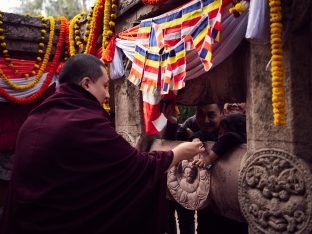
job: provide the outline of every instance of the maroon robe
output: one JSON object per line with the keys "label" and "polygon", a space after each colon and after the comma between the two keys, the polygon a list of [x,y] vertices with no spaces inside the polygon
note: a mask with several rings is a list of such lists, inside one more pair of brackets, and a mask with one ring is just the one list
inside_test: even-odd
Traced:
{"label": "maroon robe", "polygon": [[33,102],[29,104],[24,104],[22,105],[9,102],[0,102],[0,152],[14,151],[16,139],[20,128],[27,117],[30,111],[37,106],[48,97],[52,95],[55,91],[55,86],[54,84],[49,87],[45,91],[40,98]]}
{"label": "maroon robe", "polygon": [[78,85],[67,85],[60,86],[56,93],[32,112],[22,127],[18,138],[10,190],[1,223],[0,233],[11,234],[15,233],[28,234],[65,234],[140,233],[144,234],[161,233],[159,221],[167,214],[159,212],[165,201],[165,190],[164,177],[173,157],[172,151],[143,153],[139,152],[128,144],[112,127],[109,116],[93,96]]}

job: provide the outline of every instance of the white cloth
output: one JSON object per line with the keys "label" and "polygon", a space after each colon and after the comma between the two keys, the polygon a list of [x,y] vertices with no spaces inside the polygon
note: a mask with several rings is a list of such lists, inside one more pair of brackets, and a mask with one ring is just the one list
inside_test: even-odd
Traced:
{"label": "white cloth", "polygon": [[250,4],[248,22],[246,34],[246,39],[250,39],[254,42],[263,43],[268,43],[269,41],[269,15],[268,0],[250,0]]}
{"label": "white cloth", "polygon": [[109,66],[110,66],[109,72],[110,74],[110,78],[113,80],[123,77],[125,73],[125,69],[123,63],[121,51],[117,46],[115,49],[114,59],[113,57],[113,59]]}

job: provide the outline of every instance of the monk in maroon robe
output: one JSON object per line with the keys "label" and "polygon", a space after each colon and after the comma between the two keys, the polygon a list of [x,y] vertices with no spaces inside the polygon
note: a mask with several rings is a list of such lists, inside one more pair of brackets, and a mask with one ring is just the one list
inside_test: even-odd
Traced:
{"label": "monk in maroon robe", "polygon": [[191,158],[203,150],[202,143],[198,141],[182,143],[171,151],[146,153],[138,151],[127,143],[113,128],[108,115],[101,105],[109,95],[107,89],[108,78],[102,62],[95,57],[90,55],[83,54],[71,57],[64,65],[59,78],[60,86],[54,95],[49,98],[32,112],[22,127],[18,137],[14,159],[13,173],[8,196],[1,222],[0,233],[5,234],[63,234],[142,233],[146,234],[161,233],[160,226],[160,221],[165,215],[160,212],[165,201],[163,180],[166,170],[181,160]]}

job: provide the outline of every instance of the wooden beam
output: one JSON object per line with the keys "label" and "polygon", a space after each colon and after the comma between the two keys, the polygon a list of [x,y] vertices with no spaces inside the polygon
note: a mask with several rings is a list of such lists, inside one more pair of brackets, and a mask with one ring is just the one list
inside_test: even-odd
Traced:
{"label": "wooden beam", "polygon": [[[7,48],[9,51],[11,58],[28,59],[35,59],[39,48],[38,44],[41,36],[41,31],[40,33],[42,23],[41,19],[34,17],[26,16],[10,13],[3,13],[3,24],[5,40],[7,44]],[[55,49],[57,43],[60,30],[60,26],[59,21],[56,20],[55,29],[55,34],[53,40],[53,45],[50,60],[52,60]],[[49,30],[50,24],[47,20],[47,32],[45,36],[45,43],[47,43],[49,35]]]}

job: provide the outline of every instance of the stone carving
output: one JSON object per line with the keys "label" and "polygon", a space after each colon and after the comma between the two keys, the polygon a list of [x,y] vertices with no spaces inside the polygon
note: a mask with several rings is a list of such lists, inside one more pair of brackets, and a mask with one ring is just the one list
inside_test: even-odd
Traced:
{"label": "stone carving", "polygon": [[118,131],[118,135],[119,133],[130,145],[135,146],[136,142],[134,138],[135,137],[133,137],[127,132],[123,130],[122,131]]}
{"label": "stone carving", "polygon": [[176,201],[186,208],[192,210],[199,209],[205,207],[209,193],[210,183],[210,175],[206,169],[201,169],[196,166],[192,165],[191,161],[184,160],[177,165],[171,168],[168,173],[167,185],[170,192]]}
{"label": "stone carving", "polygon": [[122,15],[123,14],[133,7],[135,5],[139,3],[141,1],[139,0],[119,0],[118,3],[118,14],[119,12],[118,16]]}
{"label": "stone carving", "polygon": [[273,149],[263,149],[254,153],[245,163],[239,175],[239,200],[242,211],[251,228],[254,233],[292,233],[309,234],[312,230],[311,214],[312,210],[312,200],[311,193],[312,183],[311,174],[302,162],[294,156],[282,151]]}

